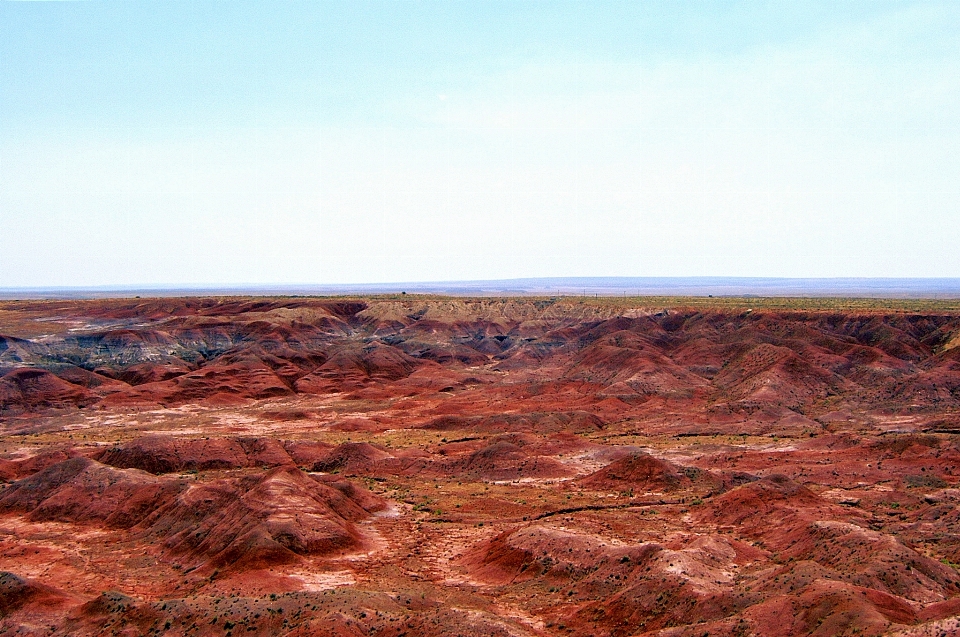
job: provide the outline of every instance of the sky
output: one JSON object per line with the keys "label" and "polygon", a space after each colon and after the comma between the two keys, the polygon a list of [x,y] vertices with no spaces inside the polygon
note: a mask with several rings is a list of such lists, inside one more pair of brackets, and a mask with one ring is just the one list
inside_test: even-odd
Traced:
{"label": "sky", "polygon": [[822,2],[507,0],[252,2],[0,1],[0,287],[316,284],[598,276],[959,277],[960,257],[960,3],[833,0]]}

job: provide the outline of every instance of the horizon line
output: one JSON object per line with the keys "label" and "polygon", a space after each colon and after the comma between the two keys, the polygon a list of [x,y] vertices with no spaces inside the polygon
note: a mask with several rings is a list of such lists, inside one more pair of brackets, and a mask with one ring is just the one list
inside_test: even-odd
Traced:
{"label": "horizon line", "polygon": [[792,297],[896,298],[960,298],[960,277],[747,277],[725,276],[651,276],[645,277],[595,276],[591,277],[523,277],[504,279],[488,279],[362,283],[218,283],[93,285],[0,287],[0,299],[7,300],[126,298],[147,294],[161,297],[184,296],[310,296],[364,294],[431,294],[453,296],[641,296],[739,297],[745,296]]}

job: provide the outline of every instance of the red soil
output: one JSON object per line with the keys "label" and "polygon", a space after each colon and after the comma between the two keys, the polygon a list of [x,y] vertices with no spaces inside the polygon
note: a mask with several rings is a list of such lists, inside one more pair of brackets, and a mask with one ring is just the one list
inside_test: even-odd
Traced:
{"label": "red soil", "polygon": [[731,304],[655,307],[610,300],[504,299],[389,299],[172,299],[12,302],[0,306],[0,633],[15,635],[485,635],[726,635],[952,635],[960,619],[960,318],[955,309],[782,310]]}

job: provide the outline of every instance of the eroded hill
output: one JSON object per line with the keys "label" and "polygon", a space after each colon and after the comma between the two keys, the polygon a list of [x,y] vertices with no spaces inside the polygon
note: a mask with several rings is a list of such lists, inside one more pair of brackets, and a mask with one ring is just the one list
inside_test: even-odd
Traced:
{"label": "eroded hill", "polygon": [[942,303],[923,308],[763,304],[572,299],[166,299],[0,303],[0,629],[4,634],[337,635],[937,635],[957,631],[960,600],[960,312]]}

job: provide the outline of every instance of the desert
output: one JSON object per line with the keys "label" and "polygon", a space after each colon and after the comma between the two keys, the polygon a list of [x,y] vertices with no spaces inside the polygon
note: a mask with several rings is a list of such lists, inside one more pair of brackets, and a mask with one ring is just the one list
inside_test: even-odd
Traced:
{"label": "desert", "polygon": [[0,634],[11,635],[559,636],[940,636],[960,633],[960,305],[950,300],[620,297],[450,297],[394,294],[364,297],[197,297],[0,301]]}

